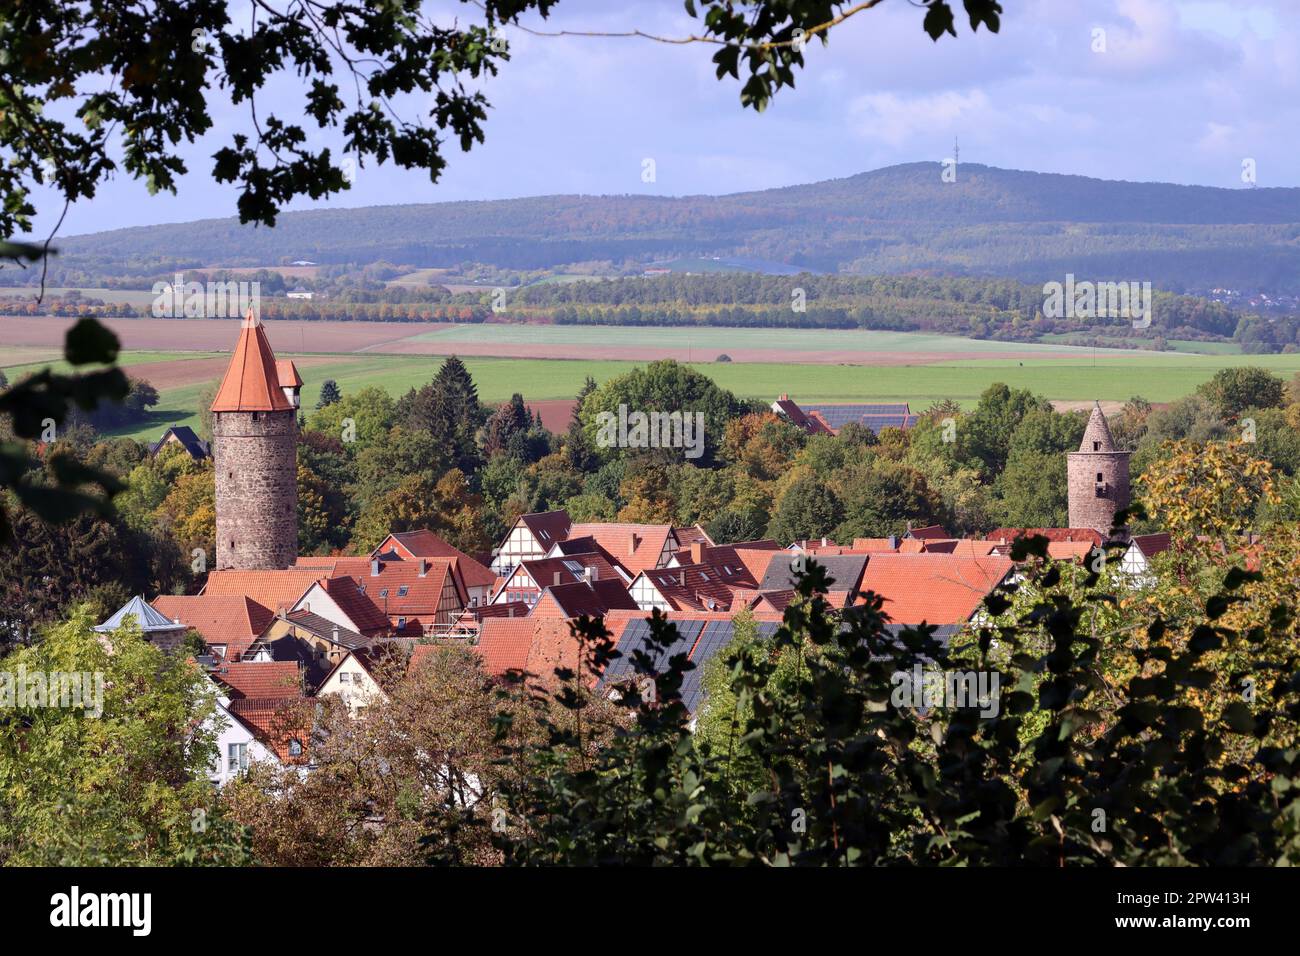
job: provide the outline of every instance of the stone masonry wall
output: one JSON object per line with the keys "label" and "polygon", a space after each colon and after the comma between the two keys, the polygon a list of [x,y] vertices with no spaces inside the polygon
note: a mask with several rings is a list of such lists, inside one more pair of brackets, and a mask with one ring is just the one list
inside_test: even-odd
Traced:
{"label": "stone masonry wall", "polygon": [[274,412],[222,412],[213,414],[213,449],[216,484],[216,568],[279,569],[291,566],[297,555],[296,420],[294,411]]}
{"label": "stone masonry wall", "polygon": [[[1091,528],[1105,533],[1110,529],[1116,512],[1129,506],[1130,500],[1129,454],[1124,452],[1078,452],[1069,454],[1067,469],[1069,512],[1069,528]],[[1095,491],[1099,483],[1106,487],[1105,496],[1100,498]],[[1096,480],[1099,473],[1103,475],[1102,483]]]}

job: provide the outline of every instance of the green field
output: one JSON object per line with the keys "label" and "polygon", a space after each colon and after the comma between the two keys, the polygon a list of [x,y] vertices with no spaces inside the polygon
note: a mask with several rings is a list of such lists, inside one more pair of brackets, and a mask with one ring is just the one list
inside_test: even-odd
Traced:
{"label": "green field", "polygon": [[[461,342],[583,346],[596,340],[605,347],[691,348],[694,367],[741,397],[770,400],[783,392],[805,402],[906,401],[917,411],[940,399],[953,399],[969,407],[993,381],[1031,390],[1055,400],[1126,400],[1136,395],[1160,403],[1186,396],[1223,366],[1250,364],[1264,367],[1287,379],[1300,371],[1300,355],[1202,354],[1001,343],[924,334],[828,330],[692,328],[652,328],[485,324],[427,331],[414,337],[427,342],[446,342],[448,354]],[[528,400],[571,399],[588,375],[600,382],[646,363],[609,359],[526,359],[465,357],[483,400],[498,403],[518,391]],[[443,360],[439,355],[392,355],[375,352],[339,354],[282,354],[299,362],[304,385],[303,408],[314,408],[322,381],[333,377],[345,394],[376,385],[397,396],[430,380]],[[211,360],[230,353],[167,351],[126,351],[119,356],[122,365],[197,362],[192,379],[172,364],[165,374],[173,385],[159,387],[161,401],[147,424],[122,433],[137,438],[155,438],[170,424],[197,424],[200,393],[216,378]],[[781,360],[793,351],[866,351],[879,353],[883,361],[937,353],[969,356],[924,365],[800,364]],[[50,349],[7,347],[0,350],[0,365],[10,380],[50,364],[58,356]],[[713,358],[728,349],[771,352],[770,361],[715,363]],[[1026,354],[1023,359],[980,357],[1011,348]]]}
{"label": "green field", "polygon": [[[440,342],[467,342],[489,344],[588,345],[617,348],[636,347],[686,349],[700,349],[696,361],[709,362],[725,351],[740,349],[780,352],[801,351],[833,352],[854,351],[888,354],[900,352],[981,353],[1005,353],[1011,351],[1076,354],[1091,357],[1093,348],[1010,343],[921,333],[851,330],[773,328],[741,329],[722,327],[658,327],[483,323],[445,327],[412,336],[413,341]],[[1131,350],[1103,349],[1098,354],[1121,354]],[[1147,353],[1158,358],[1165,353]]]}

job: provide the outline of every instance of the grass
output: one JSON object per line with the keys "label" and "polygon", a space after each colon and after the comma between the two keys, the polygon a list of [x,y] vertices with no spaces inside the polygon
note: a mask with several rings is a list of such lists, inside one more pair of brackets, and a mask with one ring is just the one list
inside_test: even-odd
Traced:
{"label": "grass", "polygon": [[[850,330],[742,329],[714,327],[655,327],[522,324],[463,324],[414,335],[413,341],[486,343],[491,344],[592,345],[619,347],[699,348],[701,361],[712,361],[718,353],[742,348],[780,352],[799,351],[933,352],[978,354],[1014,351],[1092,355],[1092,348],[1028,345],[919,333]],[[1099,350],[1108,354],[1120,350]]]}
{"label": "grass", "polygon": [[[1022,364],[1012,360],[975,360],[937,365],[880,367],[759,363],[697,363],[694,367],[741,397],[771,399],[784,392],[807,402],[906,401],[919,411],[938,399],[951,398],[969,407],[991,383],[1002,382],[1059,400],[1126,400],[1136,395],[1158,402],[1172,401],[1193,391],[1221,367],[1249,357],[1287,378],[1300,370],[1300,356],[1182,356],[1177,364],[1146,365],[1122,358],[1098,358],[1096,366],[1075,360],[1047,360]],[[600,382],[644,364],[623,361],[498,359],[469,357],[464,360],[484,401],[501,402],[517,390],[530,400],[572,399],[588,375]],[[363,357],[348,355],[304,369],[303,406],[314,408],[322,381],[333,377],[345,394],[373,385],[397,396],[430,380],[443,360],[435,356],[389,356],[370,354]],[[145,425],[119,432],[130,437],[155,439],[168,424],[197,425],[199,397],[208,381],[162,390],[161,403]],[[123,362],[135,362],[138,353],[124,353]]]}
{"label": "grass", "polygon": [[[1264,367],[1287,379],[1300,371],[1300,354],[1255,356],[1226,352],[1218,354],[1033,346],[904,333],[822,330],[764,329],[760,330],[501,325],[467,325],[419,334],[426,341],[447,341],[451,353],[455,342],[550,343],[691,347],[696,368],[741,397],[770,400],[784,392],[804,402],[908,401],[917,411],[945,397],[970,407],[991,383],[1002,382],[1059,400],[1126,400],[1136,395],[1164,403],[1187,395],[1225,366],[1249,364]],[[646,363],[597,359],[519,359],[464,357],[484,402],[501,402],[520,391],[527,400],[572,399],[588,375],[602,382]],[[346,394],[374,385],[396,397],[431,380],[444,359],[435,355],[391,355],[371,352],[310,356],[315,365],[302,364],[304,409],[314,408],[322,381],[332,377]],[[214,379],[208,370],[183,385],[160,389],[160,403],[145,423],[119,432],[130,437],[156,439],[169,424],[198,425],[199,397]],[[964,358],[914,365],[797,364],[783,361],[783,354],[801,349],[964,354]],[[0,365],[10,380],[48,365],[67,371],[52,349],[9,347],[0,352]],[[119,356],[123,366],[206,358],[223,353],[197,352],[130,351]],[[717,353],[742,348],[771,351],[771,361],[715,363]],[[991,358],[986,355],[1011,348],[1028,353],[1024,359]],[[281,357],[306,358],[287,352]]]}

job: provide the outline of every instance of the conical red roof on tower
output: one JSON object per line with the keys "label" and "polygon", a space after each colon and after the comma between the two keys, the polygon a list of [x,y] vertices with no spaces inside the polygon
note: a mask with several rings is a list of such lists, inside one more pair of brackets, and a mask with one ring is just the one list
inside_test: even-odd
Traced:
{"label": "conical red roof on tower", "polygon": [[293,406],[282,390],[277,371],[277,363],[262,325],[251,307],[241,325],[241,333],[230,363],[211,408],[212,412],[291,411]]}

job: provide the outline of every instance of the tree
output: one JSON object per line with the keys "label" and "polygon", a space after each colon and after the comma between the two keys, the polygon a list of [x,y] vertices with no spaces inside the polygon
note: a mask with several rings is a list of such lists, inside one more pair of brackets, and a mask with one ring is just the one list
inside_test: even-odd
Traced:
{"label": "tree", "polygon": [[[206,774],[216,755],[216,734],[204,721],[214,713],[215,692],[210,680],[182,656],[166,654],[144,640],[133,624],[113,633],[111,654],[91,628],[93,622],[84,608],[48,631],[41,642],[0,659],[0,674],[26,676],[27,692],[21,699],[12,681],[0,688],[9,698],[0,710],[0,865],[127,866],[194,864],[232,865],[248,862],[242,834],[221,813]],[[85,675],[81,706],[50,706],[50,696],[35,697],[34,675]]]}
{"label": "tree", "polygon": [[1067,527],[1069,505],[1066,459],[1064,454],[1028,450],[1015,453],[995,482],[996,498],[990,505],[993,520],[1001,527]]}
{"label": "tree", "polygon": [[957,429],[956,440],[982,468],[985,476],[992,477],[1003,471],[1010,453],[1013,434],[1030,412],[1051,413],[1051,407],[1049,402],[1027,390],[1014,390],[1001,383],[989,386],[981,396],[976,409],[962,419]]}
{"label": "tree", "polygon": [[[661,360],[606,381],[584,399],[581,411],[583,426],[590,446],[598,449],[605,459],[645,454],[647,445],[623,447],[617,442],[601,447],[601,433],[604,422],[627,420],[629,415],[657,413],[682,415],[682,441],[686,439],[685,423],[689,421],[693,430],[690,438],[702,442],[700,455],[694,460],[697,465],[712,464],[729,420],[747,408],[732,392],[720,388],[707,376],[673,360]],[[660,450],[663,458],[682,458],[686,449]],[[702,422],[702,435],[698,435],[697,422]],[[632,427],[628,428],[628,437],[632,438]]]}
{"label": "tree", "polygon": [[[576,758],[577,735],[563,725],[515,757],[521,767],[499,790],[500,807],[513,825],[494,842],[508,865],[663,865],[870,866],[1039,865],[1043,866],[1292,865],[1300,861],[1298,719],[1300,678],[1293,653],[1267,667],[1268,699],[1207,701],[1201,692],[1220,653],[1243,653],[1288,634],[1295,607],[1289,595],[1261,628],[1244,632],[1224,617],[1259,574],[1231,569],[1205,607],[1186,620],[1151,619],[1128,626],[1142,641],[1114,641],[1090,628],[1091,608],[1116,602],[1099,573],[1085,569],[1072,593],[1060,591],[1060,566],[1045,560],[1047,541],[1039,537],[1016,545],[1012,557],[1024,562],[1021,581],[985,599],[989,621],[958,641],[938,642],[931,627],[886,631],[881,599],[872,596],[835,619],[826,601],[827,573],[811,559],[781,625],[763,646],[738,640],[721,661],[729,686],[716,712],[706,704],[702,740],[691,736],[680,688],[693,662],[669,651],[681,636],[657,611],[614,701],[630,724],[587,762]],[[999,689],[958,684],[933,691],[909,682],[930,667],[938,674],[1001,674]],[[619,657],[601,623],[581,620],[573,634],[595,660]],[[582,714],[578,674],[555,673],[563,682],[556,699]],[[1131,675],[1111,686],[1097,677],[1102,665]],[[1012,610],[1013,597],[1022,590],[1039,596]]]}
{"label": "tree", "polygon": [[413,389],[399,401],[395,411],[396,417],[412,430],[426,433],[447,452],[454,466],[471,475],[478,468],[479,456],[476,435],[485,418],[472,378],[463,363],[455,355],[446,359],[433,380],[417,391]]}
{"label": "tree", "polygon": [[1166,446],[1164,456],[1145,471],[1138,483],[1139,496],[1147,514],[1170,533],[1174,548],[1183,553],[1198,549],[1198,536],[1209,538],[1209,548],[1224,544],[1249,529],[1259,503],[1276,503],[1272,465],[1255,457],[1244,443],[1210,443],[1176,442]]}
{"label": "tree", "polygon": [[831,534],[843,519],[843,507],[838,497],[826,484],[812,477],[802,477],[792,483],[781,497],[766,534],[783,546],[798,540],[817,538]]}
{"label": "tree", "polygon": [[335,380],[331,379],[326,379],[321,386],[319,398],[315,408],[320,409],[339,401],[341,397],[341,392]]}
{"label": "tree", "polygon": [[1205,396],[1213,405],[1221,417],[1235,420],[1246,408],[1279,408],[1283,403],[1285,382],[1262,368],[1251,366],[1234,366],[1219,370],[1211,380],[1199,387],[1198,393]]}
{"label": "tree", "polygon": [[854,466],[836,480],[836,492],[847,518],[833,530],[837,540],[848,541],[860,537],[882,537],[892,534],[901,535],[913,521],[919,525],[935,523],[944,519],[942,500],[929,487],[924,475],[904,463],[879,461],[873,464]]}

